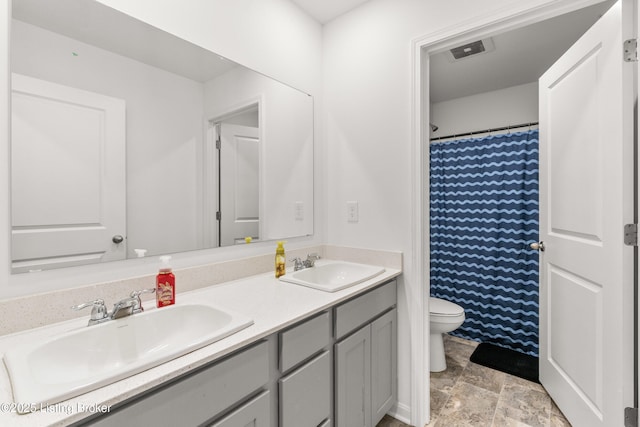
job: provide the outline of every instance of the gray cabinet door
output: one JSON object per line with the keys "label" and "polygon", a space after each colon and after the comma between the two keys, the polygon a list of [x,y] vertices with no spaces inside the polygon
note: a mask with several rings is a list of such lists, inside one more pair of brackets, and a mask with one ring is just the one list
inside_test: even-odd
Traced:
{"label": "gray cabinet door", "polygon": [[331,414],[331,384],[330,380],[331,370],[330,352],[325,351],[314,359],[280,380],[279,384],[280,402],[280,427],[316,427],[322,424]]}
{"label": "gray cabinet door", "polygon": [[212,424],[210,427],[269,427],[271,415],[270,410],[270,400],[269,391],[265,391],[257,397],[253,399],[222,419]]}
{"label": "gray cabinet door", "polygon": [[397,346],[397,310],[393,309],[371,323],[371,387],[372,409],[372,425],[376,425],[384,416],[388,412],[395,402],[397,397],[397,366],[396,362]]}
{"label": "gray cabinet door", "polygon": [[335,375],[336,427],[371,427],[371,326],[367,325],[335,345],[336,358]]}

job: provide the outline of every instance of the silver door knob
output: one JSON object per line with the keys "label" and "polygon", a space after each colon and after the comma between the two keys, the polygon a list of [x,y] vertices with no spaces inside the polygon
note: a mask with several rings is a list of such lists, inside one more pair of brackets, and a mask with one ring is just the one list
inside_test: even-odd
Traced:
{"label": "silver door knob", "polygon": [[118,244],[122,243],[124,241],[124,237],[121,235],[114,235],[112,238],[113,243]]}
{"label": "silver door knob", "polygon": [[541,242],[535,242],[530,244],[530,248],[534,250],[536,250],[542,252],[545,250],[544,242],[540,241]]}

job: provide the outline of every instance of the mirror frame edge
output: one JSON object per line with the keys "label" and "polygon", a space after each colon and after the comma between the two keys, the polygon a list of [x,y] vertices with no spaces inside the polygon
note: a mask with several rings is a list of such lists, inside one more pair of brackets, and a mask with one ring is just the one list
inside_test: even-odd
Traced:
{"label": "mirror frame edge", "polygon": [[[3,261],[0,268],[0,278],[8,288],[11,277],[11,212],[10,203],[11,187],[10,180],[11,172],[10,165],[11,151],[10,147],[11,129],[10,125],[11,103],[11,70],[10,53],[11,31],[12,1],[5,1],[5,7],[0,9],[0,22],[5,23],[2,27],[4,31],[0,34],[0,52],[7,52],[0,59],[0,80],[3,84],[0,90],[0,129],[5,129],[0,140],[1,151],[0,156],[0,162],[6,162],[2,169],[3,173],[0,179],[0,184],[5,190],[0,192],[0,222],[5,224],[2,232],[3,236],[0,240],[0,257]],[[0,296],[3,291],[0,287]]]}

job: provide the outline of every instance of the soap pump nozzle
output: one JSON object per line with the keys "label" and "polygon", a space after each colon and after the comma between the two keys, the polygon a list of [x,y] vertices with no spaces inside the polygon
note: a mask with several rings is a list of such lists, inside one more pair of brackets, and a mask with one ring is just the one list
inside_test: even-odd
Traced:
{"label": "soap pump nozzle", "polygon": [[163,272],[168,272],[172,271],[172,268],[170,264],[171,256],[166,255],[160,257],[161,264],[160,271]]}
{"label": "soap pump nozzle", "polygon": [[145,249],[134,249],[134,251],[139,259],[145,257],[147,250]]}

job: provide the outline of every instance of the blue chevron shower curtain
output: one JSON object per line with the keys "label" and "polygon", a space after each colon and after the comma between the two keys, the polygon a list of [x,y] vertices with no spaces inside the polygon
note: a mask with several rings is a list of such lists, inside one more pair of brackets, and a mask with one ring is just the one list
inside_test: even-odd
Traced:
{"label": "blue chevron shower curtain", "polygon": [[528,248],[530,243],[538,241],[538,130],[529,131],[477,138],[434,143],[430,144],[430,213],[431,295],[456,303],[465,309],[466,319],[463,325],[451,334],[463,338],[490,343],[532,355],[538,356],[538,253]]}

